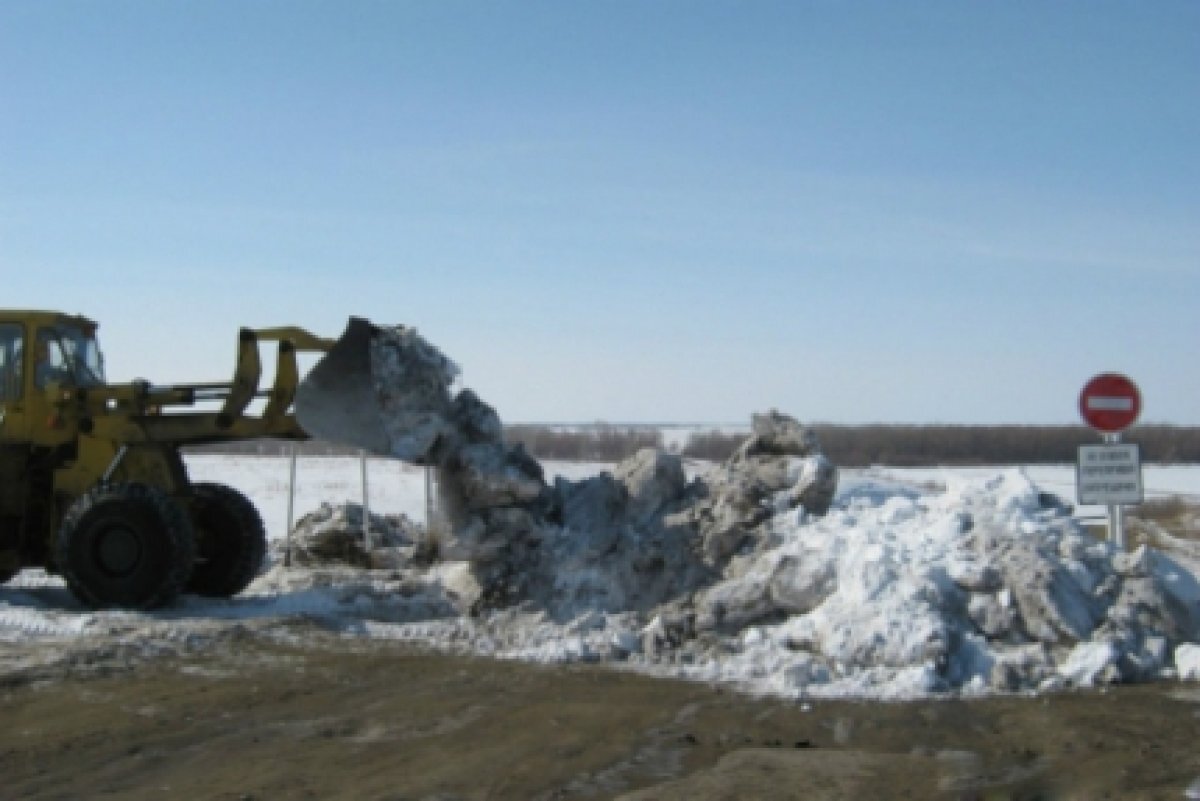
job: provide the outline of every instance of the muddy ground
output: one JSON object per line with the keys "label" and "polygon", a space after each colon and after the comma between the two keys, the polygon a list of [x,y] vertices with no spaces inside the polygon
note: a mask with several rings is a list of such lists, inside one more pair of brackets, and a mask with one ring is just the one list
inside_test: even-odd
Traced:
{"label": "muddy ground", "polygon": [[750,698],[722,688],[656,679],[598,667],[547,667],[438,655],[395,644],[368,643],[306,632],[291,645],[246,634],[129,665],[118,650],[8,673],[0,682],[4,713],[0,736],[0,799],[437,799],[687,799],[1096,799],[1111,798],[1180,799],[1200,774],[1200,686],[1176,683],[1034,697],[904,703],[798,702]]}

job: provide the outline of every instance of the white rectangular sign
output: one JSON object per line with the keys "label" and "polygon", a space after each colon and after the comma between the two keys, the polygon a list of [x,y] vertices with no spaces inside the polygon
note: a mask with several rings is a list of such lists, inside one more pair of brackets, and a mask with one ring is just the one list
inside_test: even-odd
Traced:
{"label": "white rectangular sign", "polygon": [[1102,411],[1132,411],[1134,407],[1134,398],[1123,397],[1089,396],[1085,400],[1085,404],[1088,409]]}
{"label": "white rectangular sign", "polygon": [[1144,499],[1139,446],[1134,444],[1081,445],[1078,450],[1077,471],[1077,496],[1079,504],[1115,505],[1140,504]]}

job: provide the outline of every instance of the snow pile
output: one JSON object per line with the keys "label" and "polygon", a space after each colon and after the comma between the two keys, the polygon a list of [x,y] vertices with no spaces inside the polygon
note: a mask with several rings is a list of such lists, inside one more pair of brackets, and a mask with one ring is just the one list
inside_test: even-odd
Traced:
{"label": "snow pile", "polygon": [[[1193,574],[1165,555],[1144,548],[1126,555],[1088,535],[1053,498],[1041,492],[1017,469],[985,479],[962,481],[942,490],[863,480],[844,487],[823,519],[800,508],[777,512],[762,522],[750,543],[717,572],[702,573],[702,558],[658,573],[661,583],[645,583],[645,543],[625,534],[635,556],[625,560],[613,549],[606,563],[558,540],[548,544],[568,561],[549,594],[506,608],[489,608],[470,617],[374,628],[375,635],[444,642],[478,653],[541,661],[617,661],[656,673],[737,684],[749,690],[787,696],[898,698],[948,692],[1040,691],[1173,676],[1196,677],[1200,650],[1200,585]],[[669,540],[657,546],[661,553],[677,554]],[[654,606],[647,602],[692,585]]]}
{"label": "snow pile", "polygon": [[[586,612],[645,611],[711,584],[736,551],[754,546],[762,523],[782,509],[804,508],[817,514],[827,511],[836,489],[837,471],[821,453],[815,435],[792,418],[775,412],[753,417],[753,435],[717,476],[688,483],[680,456],[647,449],[609,472],[579,482],[559,481],[547,486],[541,466],[520,448],[504,444],[497,414],[466,390],[441,410],[442,430],[422,460],[438,465],[440,502],[445,524],[427,535],[430,556],[467,563],[478,589],[475,610],[532,604],[560,622]],[[381,382],[406,380],[411,369],[375,374]],[[320,550],[327,560],[348,549],[339,538],[337,545]],[[312,525],[305,525],[303,540],[313,540]],[[366,553],[354,553],[357,563],[365,563]],[[392,396],[413,397],[398,390]]]}
{"label": "snow pile", "polygon": [[507,582],[505,596],[536,606],[558,621],[589,613],[647,612],[663,605],[673,605],[720,580],[733,555],[758,548],[767,530],[763,524],[781,511],[803,509],[812,515],[826,511],[836,490],[837,472],[820,451],[814,435],[792,418],[773,412],[753,417],[754,433],[738,453],[712,474],[688,482],[679,456],[646,448],[609,472],[581,482],[556,481],[551,501],[555,512],[518,551],[501,551],[512,558],[501,566],[501,580]]}
{"label": "snow pile", "polygon": [[767,547],[732,564],[726,579],[696,595],[696,631],[717,635],[685,646],[694,675],[740,681],[748,674],[761,676],[758,686],[778,693],[904,695],[945,691],[1024,690],[1146,679],[1168,673],[1174,660],[1188,661],[1188,642],[1200,638],[1200,586],[1193,575],[1168,557],[1144,548],[1128,556],[1095,539],[1015,469],[982,481],[963,482],[942,492],[864,482],[845,490],[828,516],[820,521],[793,514],[774,517]]}
{"label": "snow pile", "polygon": [[493,507],[471,513],[477,530],[443,548],[441,564],[409,572],[408,597],[454,613],[432,619],[363,609],[371,635],[429,642],[489,655],[543,661],[617,661],[653,672],[738,684],[748,689],[787,696],[907,697],[931,693],[1041,690],[1200,674],[1200,581],[1172,557],[1145,547],[1126,555],[1085,532],[1060,500],[1038,489],[1021,470],[950,481],[946,487],[862,478],[835,488],[837,474],[802,428],[780,414],[757,416],[757,434],[727,463],[689,483],[675,456],[649,450],[589,480],[556,482],[541,507]]}
{"label": "snow pile", "polygon": [[300,518],[287,542],[277,544],[271,556],[273,562],[287,561],[305,567],[333,564],[345,564],[365,568],[397,567],[414,562],[418,556],[418,548],[425,538],[422,528],[403,515],[370,515],[369,526],[364,526],[362,505],[350,503],[339,505],[323,502],[318,509]]}

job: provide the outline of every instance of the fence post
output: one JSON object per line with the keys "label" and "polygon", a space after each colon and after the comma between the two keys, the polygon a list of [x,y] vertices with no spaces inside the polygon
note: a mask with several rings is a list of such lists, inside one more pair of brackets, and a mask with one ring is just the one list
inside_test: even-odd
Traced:
{"label": "fence post", "polygon": [[359,450],[362,497],[362,509],[363,515],[362,528],[364,547],[368,554],[373,550],[373,544],[371,536],[370,521],[368,477],[367,455],[365,450]]}
{"label": "fence post", "polygon": [[430,466],[425,466],[424,470],[425,474],[425,527],[427,532],[431,529],[433,522],[432,470]]}
{"label": "fence post", "polygon": [[285,538],[285,544],[284,567],[291,567],[291,554],[292,532],[294,524],[294,506],[297,460],[297,445],[293,442],[291,446],[288,491],[287,518],[287,528]]}

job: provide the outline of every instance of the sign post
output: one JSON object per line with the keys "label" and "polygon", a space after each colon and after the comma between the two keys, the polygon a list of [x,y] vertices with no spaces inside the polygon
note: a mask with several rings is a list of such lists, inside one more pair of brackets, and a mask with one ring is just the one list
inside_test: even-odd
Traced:
{"label": "sign post", "polygon": [[1106,373],[1095,376],[1087,382],[1079,396],[1079,410],[1085,422],[1102,434],[1105,445],[1079,446],[1077,466],[1077,496],[1080,504],[1106,504],[1108,509],[1110,539],[1120,548],[1126,548],[1123,510],[1125,504],[1137,504],[1143,501],[1143,492],[1139,448],[1133,444],[1120,444],[1121,433],[1136,421],[1141,410],[1141,396],[1137,387],[1129,378],[1116,373]]}

